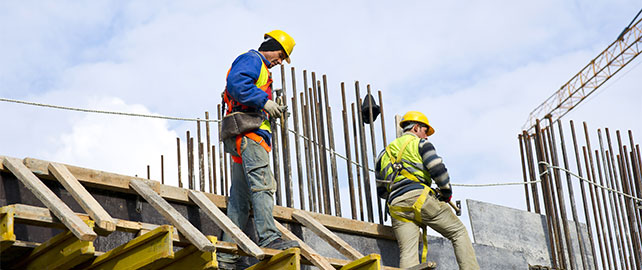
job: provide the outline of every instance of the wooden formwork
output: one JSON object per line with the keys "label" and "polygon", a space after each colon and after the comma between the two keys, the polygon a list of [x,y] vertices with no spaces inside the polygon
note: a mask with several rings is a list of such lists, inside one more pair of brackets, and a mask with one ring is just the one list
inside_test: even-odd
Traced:
{"label": "wooden formwork", "polygon": [[[225,232],[230,234],[236,243],[217,242],[216,237],[204,235],[166,201],[167,197],[175,196],[164,193],[161,185],[154,181],[130,178],[124,180],[116,175],[86,172],[77,176],[72,172],[79,169],[60,164],[37,162],[41,168],[47,168],[46,172],[33,170],[34,160],[22,160],[0,156],[0,171],[11,171],[47,208],[21,204],[14,204],[0,207],[0,240],[3,263],[2,268],[13,269],[189,269],[217,269],[216,252],[222,252],[254,257],[260,261],[250,269],[300,269],[301,264],[314,265],[322,269],[397,269],[382,266],[380,256],[376,254],[364,256],[328,230],[323,223],[312,215],[303,211],[288,211],[290,215],[329,242],[350,260],[346,260],[324,257],[303,242],[284,226],[277,222],[278,229],[283,232],[284,238],[298,240],[302,247],[282,251],[259,247],[246,235],[230,221],[208,194],[194,190],[184,191],[186,200],[196,205]],[[172,224],[152,224],[113,218],[96,201],[83,185],[91,181],[103,183],[108,182],[119,189],[138,194]],[[29,242],[16,239],[14,229],[15,223],[63,229],[61,233],[42,243]],[[46,174],[60,182],[87,214],[75,213],[46,186],[36,174]],[[138,236],[113,249],[103,252],[96,251],[92,243],[98,237],[105,237],[116,231],[134,233]]]}

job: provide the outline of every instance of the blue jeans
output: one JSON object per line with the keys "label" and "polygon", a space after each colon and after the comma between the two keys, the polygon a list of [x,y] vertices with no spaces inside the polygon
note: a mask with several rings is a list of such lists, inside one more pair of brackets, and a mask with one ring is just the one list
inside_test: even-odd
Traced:
{"label": "blue jeans", "polygon": [[[276,227],[273,217],[274,200],[273,195],[276,190],[276,183],[269,165],[269,154],[263,147],[253,140],[243,136],[241,146],[241,150],[242,164],[232,162],[231,179],[231,186],[230,195],[227,207],[227,215],[239,228],[243,229],[248,221],[251,208],[253,211],[255,228],[259,239],[258,246],[265,246],[276,239],[281,237],[281,233]],[[236,142],[235,138],[224,140],[225,151],[233,155],[240,156],[236,149]],[[237,261],[240,256],[229,254],[221,253],[217,255],[219,261],[233,263]],[[231,242],[235,242],[228,234],[223,233],[222,237],[222,241]]]}

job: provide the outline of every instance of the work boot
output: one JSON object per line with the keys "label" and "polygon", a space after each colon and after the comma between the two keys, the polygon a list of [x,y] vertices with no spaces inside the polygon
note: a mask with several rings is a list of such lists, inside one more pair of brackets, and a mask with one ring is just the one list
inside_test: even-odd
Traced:
{"label": "work boot", "polygon": [[236,264],[234,263],[230,263],[226,262],[218,261],[218,269],[227,270],[236,270]]}
{"label": "work boot", "polygon": [[297,241],[291,240],[285,240],[281,238],[277,238],[264,247],[268,248],[282,250],[284,250],[295,247],[300,247],[299,243]]}

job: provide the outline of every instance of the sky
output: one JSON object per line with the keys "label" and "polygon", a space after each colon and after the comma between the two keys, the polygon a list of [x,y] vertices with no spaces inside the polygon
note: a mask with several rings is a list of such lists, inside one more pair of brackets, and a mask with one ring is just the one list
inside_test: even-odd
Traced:
{"label": "sky", "polygon": [[[204,111],[214,114],[225,84],[225,75],[236,56],[259,45],[265,32],[281,28],[297,40],[291,58],[301,84],[301,69],[328,75],[338,153],[343,154],[341,115],[340,82],[346,82],[349,99],[354,100],[354,81],[360,81],[363,96],[366,83],[383,93],[388,139],[393,137],[394,116],[413,109],[424,112],[437,132],[430,138],[443,158],[454,184],[479,184],[523,181],[517,136],[531,111],[556,91],[616,39],[642,6],[642,2],[629,0],[565,1],[538,1],[87,1],[1,1],[0,9],[0,97],[72,107],[191,118],[204,117]],[[3,129],[0,133],[0,155],[37,158],[128,175],[146,176],[146,166],[151,165],[152,179],[160,179],[160,154],[165,156],[165,177],[168,184],[176,185],[176,136],[181,138],[183,151],[186,130],[196,131],[195,123],[64,111],[0,102]],[[563,120],[587,121],[591,129],[607,127],[642,134],[641,61],[638,57],[578,107],[565,116]],[[526,210],[522,186],[475,188],[454,186],[454,200],[472,199]],[[273,69],[276,88],[280,88],[279,67]],[[377,130],[377,149],[382,150],[381,133]],[[340,187],[347,194],[344,173]],[[349,207],[343,206],[344,217],[349,215]],[[339,162],[339,171],[346,166]]]}

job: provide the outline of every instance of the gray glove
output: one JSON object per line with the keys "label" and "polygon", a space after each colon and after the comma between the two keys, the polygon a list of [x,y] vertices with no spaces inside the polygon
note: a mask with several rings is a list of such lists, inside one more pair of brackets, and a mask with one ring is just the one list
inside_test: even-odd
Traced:
{"label": "gray glove", "polygon": [[264,106],[264,108],[268,113],[271,117],[275,117],[277,118],[281,117],[282,113],[286,111],[287,110],[287,106],[280,106],[275,102],[271,100],[267,100],[267,101]]}

